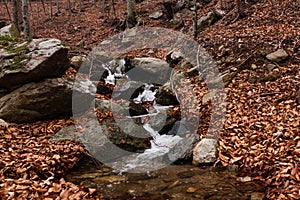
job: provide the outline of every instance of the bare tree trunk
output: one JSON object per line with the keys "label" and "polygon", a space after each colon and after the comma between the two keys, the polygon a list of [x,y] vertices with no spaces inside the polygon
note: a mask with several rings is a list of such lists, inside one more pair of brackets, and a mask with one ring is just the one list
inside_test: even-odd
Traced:
{"label": "bare tree trunk", "polygon": [[52,19],[53,15],[53,11],[52,4],[52,0],[50,0],[50,16]]}
{"label": "bare tree trunk", "polygon": [[6,11],[8,15],[10,22],[11,20],[12,22],[11,17],[8,6],[7,0],[5,0],[4,4],[5,4]]}
{"label": "bare tree trunk", "polygon": [[56,4],[56,10],[55,14],[58,15],[60,13],[59,0],[55,0]]}
{"label": "bare tree trunk", "polygon": [[67,2],[69,13],[69,15],[72,15],[71,4],[70,0],[67,1]]}
{"label": "bare tree trunk", "polygon": [[194,0],[193,5],[194,3],[194,40],[196,40],[198,35],[198,29],[197,31],[198,27],[198,18],[197,20],[198,16],[197,11],[196,0]]}
{"label": "bare tree trunk", "polygon": [[44,0],[41,0],[44,13],[45,15],[46,12]]}
{"label": "bare tree trunk", "polygon": [[237,13],[239,16],[243,16],[244,15],[241,5],[241,1],[239,0],[235,0],[235,4],[237,9]]}
{"label": "bare tree trunk", "polygon": [[31,40],[32,39],[32,35],[30,25],[30,20],[28,8],[28,1],[26,0],[22,0],[22,4],[23,18],[24,28],[24,32],[28,40]]}
{"label": "bare tree trunk", "polygon": [[135,0],[127,0],[127,9],[126,26],[128,28],[133,28],[137,23],[137,21],[136,16],[137,18],[136,4]]}
{"label": "bare tree trunk", "polygon": [[111,0],[112,7],[114,18],[114,19],[118,18],[116,16],[115,1],[113,0]]}
{"label": "bare tree trunk", "polygon": [[79,0],[79,12],[82,12],[82,6],[83,2],[82,1],[84,0]]}
{"label": "bare tree trunk", "polygon": [[13,24],[14,24],[20,33],[22,30],[22,15],[21,4],[20,0],[12,0],[12,8],[13,20]]}

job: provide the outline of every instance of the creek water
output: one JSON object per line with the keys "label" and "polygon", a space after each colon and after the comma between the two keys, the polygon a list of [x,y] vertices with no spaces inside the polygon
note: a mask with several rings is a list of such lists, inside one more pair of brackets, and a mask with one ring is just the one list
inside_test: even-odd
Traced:
{"label": "creek water", "polygon": [[[250,181],[244,182],[238,181],[238,176],[236,172],[225,167],[201,166],[195,166],[188,162],[177,164],[165,163],[162,158],[179,142],[185,139],[178,135],[171,134],[159,135],[158,130],[154,130],[148,122],[141,125],[149,132],[153,139],[151,142],[151,148],[147,149],[141,154],[125,157],[111,164],[110,167],[102,165],[100,169],[96,166],[91,157],[85,156],[80,162],[77,167],[73,168],[66,176],[66,180],[78,184],[82,183],[85,186],[99,189],[102,193],[102,199],[106,200],[124,200],[128,199],[145,200],[161,200],[173,199],[178,200],[209,199],[254,199],[259,200],[264,198],[264,186],[259,182]],[[149,118],[170,107],[163,107],[155,104],[155,92],[151,88],[151,84],[144,84],[144,90],[132,100],[136,103],[141,103],[147,101],[153,102],[152,108],[155,110],[148,115],[130,117],[128,118],[144,117]],[[115,84],[115,80],[116,76],[107,68],[109,72],[105,83]],[[116,71],[120,75],[120,68]]]}
{"label": "creek water", "polygon": [[251,199],[262,200],[264,197],[264,187],[262,183],[250,181],[248,182],[239,182],[237,173],[224,167],[200,166],[194,166],[187,163],[180,165],[171,165],[161,169],[147,173],[128,173],[118,174],[113,172],[109,167],[103,166],[98,170],[90,157],[86,157],[66,176],[66,180],[79,184],[81,183],[85,186],[99,189],[102,194],[102,199],[107,200],[125,200],[129,199],[142,200],[165,200],[169,199],[182,200],[206,199],[215,200],[219,199],[244,200]]}

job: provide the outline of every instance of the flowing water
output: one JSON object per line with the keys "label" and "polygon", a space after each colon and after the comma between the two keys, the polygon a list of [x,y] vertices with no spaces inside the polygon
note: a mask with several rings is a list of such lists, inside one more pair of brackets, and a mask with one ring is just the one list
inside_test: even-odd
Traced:
{"label": "flowing water", "polygon": [[66,179],[78,184],[83,183],[85,186],[99,189],[102,193],[103,200],[127,200],[131,199],[140,200],[165,200],[169,199],[182,200],[206,199],[213,200],[221,199],[242,200],[251,199],[262,200],[264,196],[264,188],[261,182],[238,182],[236,172],[227,169],[223,167],[201,166],[194,166],[189,164],[175,165],[171,165],[161,169],[147,173],[129,173],[117,174],[112,172],[110,168],[103,166],[99,169],[96,168],[94,163],[89,157],[85,157],[76,168],[75,168],[67,175]]}
{"label": "flowing water", "polygon": [[[145,200],[161,200],[173,199],[178,200],[209,199],[252,199],[260,200],[264,198],[264,188],[261,182],[246,181],[248,182],[239,182],[236,172],[225,167],[199,166],[194,166],[188,163],[183,163],[180,165],[172,165],[170,161],[165,161],[165,157],[176,144],[186,139],[178,135],[168,134],[170,135],[160,135],[157,131],[153,129],[149,123],[144,123],[143,127],[149,132],[153,139],[151,142],[151,148],[144,151],[143,153],[127,156],[111,164],[111,168],[103,165],[99,170],[89,155],[84,157],[76,168],[72,169],[66,177],[67,180],[78,184],[83,183],[85,186],[99,189],[102,193],[102,199],[113,200],[124,200],[128,199]],[[170,107],[163,107],[155,104],[155,91],[151,90],[152,84],[144,84],[144,89],[139,96],[133,99],[135,103],[141,103],[145,101],[150,101],[154,103],[152,107],[156,111],[144,116],[136,116],[142,118],[144,117],[149,118]],[[105,83],[115,84],[116,75],[106,68],[109,72]],[[120,74],[120,68],[116,72]],[[137,117],[126,116],[130,118],[135,118]]]}

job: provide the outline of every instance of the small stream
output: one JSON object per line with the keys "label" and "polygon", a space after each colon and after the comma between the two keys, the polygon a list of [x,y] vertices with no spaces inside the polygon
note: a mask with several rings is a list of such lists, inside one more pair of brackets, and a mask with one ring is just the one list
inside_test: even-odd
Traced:
{"label": "small stream", "polygon": [[[174,199],[182,200],[205,199],[233,199],[242,200],[244,199],[259,200],[264,198],[264,188],[262,184],[258,182],[239,182],[237,179],[237,173],[225,167],[199,166],[192,165],[187,162],[178,165],[170,164],[177,160],[164,161],[165,157],[178,143],[187,144],[188,142],[185,135],[173,134],[166,134],[162,135],[157,132],[160,130],[154,130],[151,126],[148,120],[141,125],[152,136],[151,147],[142,153],[125,156],[114,162],[110,163],[110,167],[102,165],[100,170],[97,168],[91,157],[85,156],[80,162],[78,166],[70,171],[66,176],[66,180],[78,184],[82,183],[85,186],[99,189],[102,193],[102,199],[113,200],[124,200],[128,199],[145,200],[163,200]],[[155,99],[155,94],[156,90],[153,90],[153,85],[144,83],[143,90],[138,96],[132,99],[135,103],[152,102],[151,111],[148,115],[138,116],[124,116],[128,118],[141,118],[141,122],[145,118],[151,118],[171,106],[161,106],[156,104]],[[121,69],[117,68],[116,72],[112,73],[109,67],[104,67],[108,71],[108,75],[104,81],[108,84],[115,84],[117,78],[122,76]],[[184,148],[177,150],[167,158],[179,158],[178,156]],[[120,63],[124,66],[124,61]]]}

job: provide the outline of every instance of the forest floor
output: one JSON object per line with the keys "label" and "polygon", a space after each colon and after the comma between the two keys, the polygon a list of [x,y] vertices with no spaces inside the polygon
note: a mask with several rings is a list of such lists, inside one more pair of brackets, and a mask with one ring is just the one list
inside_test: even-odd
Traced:
{"label": "forest floor", "polygon": [[[215,60],[221,73],[230,70],[238,71],[225,89],[227,96],[227,109],[224,129],[219,139],[219,155],[218,162],[224,166],[231,165],[238,166],[242,175],[250,176],[252,180],[260,180],[264,182],[266,187],[266,195],[268,199],[300,199],[300,134],[300,21],[298,13],[300,9],[299,1],[285,0],[281,1],[249,1],[243,4],[245,11],[245,17],[236,19],[233,5],[230,0],[224,9],[230,12],[222,19],[198,35],[197,40]],[[0,127],[0,153],[1,157],[0,166],[0,197],[5,198],[12,197],[27,197],[38,198],[42,193],[44,197],[52,198],[58,195],[62,198],[72,195],[76,198],[95,198],[101,192],[75,185],[64,181],[63,176],[80,158],[84,150],[79,144],[69,142],[57,143],[52,143],[48,140],[61,128],[73,123],[71,119],[60,119],[29,124],[16,125],[11,123],[8,127]],[[101,13],[101,5],[95,6],[93,1],[86,1],[83,5],[83,12],[78,12],[78,6],[75,5],[71,16],[62,4],[60,15],[51,18],[40,11],[34,15],[32,23],[35,37],[51,37],[61,39],[69,49],[69,56],[80,55],[86,55],[99,43],[121,31],[121,24],[126,15],[126,6],[123,0],[115,0],[116,19],[111,12]],[[176,26],[164,16],[157,20],[151,20],[148,16],[154,11],[163,10],[162,1],[147,0],[137,4],[138,14],[142,21],[140,26],[169,28],[181,31],[192,38],[189,29],[192,24],[192,16],[182,18],[182,25]],[[280,48],[284,49],[289,55],[288,59],[278,63],[271,63],[264,56]],[[202,16],[219,5],[208,4],[198,11],[198,16]],[[275,69],[267,70],[267,64],[275,64]],[[217,62],[229,57],[229,61]]]}

